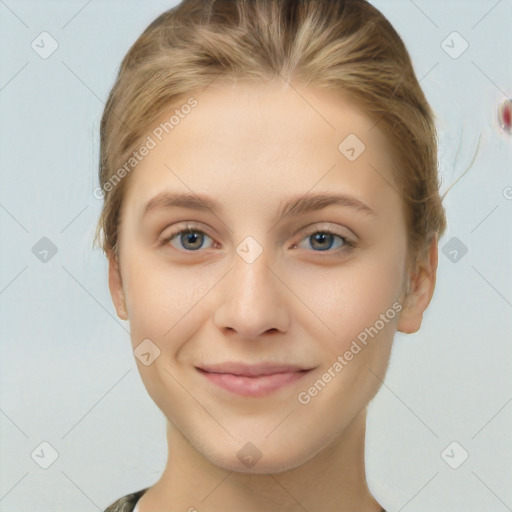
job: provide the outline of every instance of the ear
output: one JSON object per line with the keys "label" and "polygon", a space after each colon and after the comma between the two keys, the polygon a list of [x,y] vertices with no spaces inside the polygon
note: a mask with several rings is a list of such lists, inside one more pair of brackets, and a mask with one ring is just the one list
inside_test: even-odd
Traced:
{"label": "ear", "polygon": [[118,259],[112,250],[108,255],[109,267],[109,287],[111,296],[118,316],[123,320],[128,320],[125,298],[122,282]]}
{"label": "ear", "polygon": [[398,331],[409,334],[417,332],[421,325],[423,314],[430,302],[434,292],[438,262],[438,247],[437,234],[432,239],[428,252],[427,257],[420,263],[411,276],[410,281],[411,284],[409,296],[404,299],[404,307],[401,312],[397,328]]}

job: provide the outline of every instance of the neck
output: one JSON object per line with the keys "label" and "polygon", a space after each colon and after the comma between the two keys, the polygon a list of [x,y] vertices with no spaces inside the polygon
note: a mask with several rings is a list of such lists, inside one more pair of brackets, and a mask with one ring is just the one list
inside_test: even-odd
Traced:
{"label": "neck", "polygon": [[140,512],[155,510],[169,512],[173,510],[202,510],[212,512],[229,512],[233,511],[258,512],[262,510],[272,510],[278,512],[296,512],[300,510],[347,512],[357,510],[361,512],[380,512],[382,508],[373,497],[368,488],[365,475],[364,452],[366,413],[365,408],[344,430],[336,440],[304,464],[288,471],[271,474],[243,473],[230,471],[214,465],[195,449],[173,424],[167,423],[168,458],[166,467],[159,481],[148,490],[140,501]]}

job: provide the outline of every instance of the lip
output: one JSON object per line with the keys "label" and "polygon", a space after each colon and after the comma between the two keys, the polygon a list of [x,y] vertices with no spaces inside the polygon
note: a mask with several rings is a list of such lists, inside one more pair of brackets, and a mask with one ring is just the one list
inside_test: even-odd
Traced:
{"label": "lip", "polygon": [[279,389],[296,382],[301,379],[313,369],[294,365],[279,365],[269,364],[249,365],[242,363],[224,363],[219,365],[210,365],[195,368],[212,383],[228,391],[242,396],[253,397],[259,397],[268,396]]}
{"label": "lip", "polygon": [[311,367],[296,365],[290,365],[288,364],[280,365],[273,363],[263,363],[252,365],[240,362],[226,362],[224,363],[209,365],[202,365],[197,368],[210,373],[216,373],[231,374],[239,376],[252,377],[256,377],[281,373],[297,372],[298,371],[311,369]]}

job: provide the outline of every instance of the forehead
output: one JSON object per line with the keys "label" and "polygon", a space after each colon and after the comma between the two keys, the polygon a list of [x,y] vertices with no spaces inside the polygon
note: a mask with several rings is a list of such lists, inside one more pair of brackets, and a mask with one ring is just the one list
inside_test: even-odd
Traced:
{"label": "forehead", "polygon": [[[335,189],[339,192],[350,193],[372,204],[375,209],[389,208],[389,200],[399,203],[392,177],[392,165],[386,138],[369,118],[346,96],[334,90],[310,86],[303,88],[282,83],[258,84],[240,81],[236,83],[216,81],[207,88],[184,96],[182,102],[169,109],[148,129],[147,134],[154,142],[154,147],[137,165],[130,178],[130,183],[124,199],[140,212],[150,198],[165,189],[214,196],[222,202],[244,202],[247,209],[271,208],[281,197]],[[180,105],[192,104],[191,97],[196,102],[194,107],[181,109]],[[173,123],[168,122],[174,113]]]}

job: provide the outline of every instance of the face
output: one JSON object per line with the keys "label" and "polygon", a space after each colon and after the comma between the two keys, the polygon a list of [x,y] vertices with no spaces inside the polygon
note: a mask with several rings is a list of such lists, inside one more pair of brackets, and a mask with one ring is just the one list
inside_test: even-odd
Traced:
{"label": "face", "polygon": [[[406,278],[406,227],[402,201],[393,187],[392,165],[383,134],[347,99],[330,90],[309,87],[298,91],[286,86],[239,83],[234,86],[218,81],[194,96],[199,103],[159,142],[152,129],[170,118],[167,112],[148,132],[157,143],[132,172],[123,201],[119,239],[120,264],[110,259],[110,289],[119,315],[130,322],[132,347],[154,347],[145,364],[136,359],[145,388],[169,421],[199,453],[215,465],[241,472],[275,472],[299,466],[333,443],[375,394],[385,373],[396,328],[415,330],[422,314],[403,310],[398,301]],[[264,455],[254,467],[241,462],[238,452],[242,448]],[[310,202],[303,208],[306,197],[338,195],[338,200]]]}

